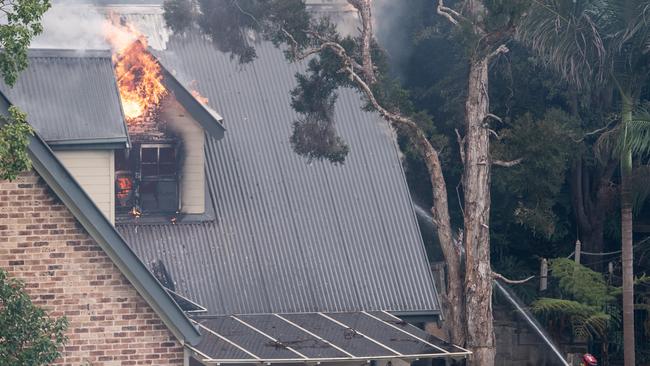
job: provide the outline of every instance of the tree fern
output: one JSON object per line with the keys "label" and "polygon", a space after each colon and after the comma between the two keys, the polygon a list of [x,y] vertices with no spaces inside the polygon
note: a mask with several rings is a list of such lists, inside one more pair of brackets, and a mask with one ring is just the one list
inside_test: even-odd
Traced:
{"label": "tree fern", "polygon": [[552,277],[558,280],[558,283],[563,295],[590,306],[596,306],[601,307],[615,299],[608,286],[603,275],[571,260],[566,258],[560,258],[550,261],[550,268]]}
{"label": "tree fern", "polygon": [[531,311],[535,314],[539,315],[547,319],[552,319],[563,318],[568,320],[572,327],[573,334],[578,337],[585,337],[596,338],[601,337],[606,334],[610,320],[610,316],[602,311],[596,306],[592,306],[576,301],[572,300],[549,298],[542,298],[531,304]]}

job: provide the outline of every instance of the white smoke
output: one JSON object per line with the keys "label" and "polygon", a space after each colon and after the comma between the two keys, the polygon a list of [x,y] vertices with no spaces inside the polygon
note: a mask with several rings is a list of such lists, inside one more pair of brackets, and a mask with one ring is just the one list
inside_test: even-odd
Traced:
{"label": "white smoke", "polygon": [[409,29],[405,24],[411,14],[414,1],[377,0],[373,0],[373,29],[378,43],[387,53],[390,60],[391,70],[396,76],[401,77],[401,73],[404,69],[413,51],[413,46],[412,35]]}
{"label": "white smoke", "polygon": [[43,33],[33,40],[31,48],[87,49],[108,49],[109,46],[104,37],[103,32],[103,27],[107,18],[94,7],[90,5],[75,5],[65,2],[57,2],[54,6],[45,13],[42,23],[44,28]]}
{"label": "white smoke", "polygon": [[[109,6],[83,5],[75,4],[73,0],[66,1],[58,1],[45,13],[42,23],[45,30],[31,43],[31,48],[47,48],[88,50],[93,49],[109,49],[110,45],[106,39],[106,35],[110,35],[112,39],[111,43],[119,49],[132,43],[136,38],[135,33],[127,31],[129,27],[146,36],[151,47],[158,50],[164,49],[171,33],[165,25],[162,13],[162,8],[157,6]],[[108,18],[118,19],[117,23],[123,20],[128,27],[116,26]]]}

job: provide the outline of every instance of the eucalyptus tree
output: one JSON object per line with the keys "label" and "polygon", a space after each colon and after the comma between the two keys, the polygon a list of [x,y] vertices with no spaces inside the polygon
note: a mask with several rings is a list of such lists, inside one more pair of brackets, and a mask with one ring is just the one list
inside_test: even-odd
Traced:
{"label": "eucalyptus tree", "polygon": [[623,321],[625,366],[635,365],[634,314],[634,289],[632,231],[632,214],[633,198],[630,179],[633,167],[633,156],[650,152],[650,120],[643,118],[638,109],[640,100],[650,78],[650,55],[647,50],[650,43],[650,28],[648,23],[650,14],[650,0],[576,0],[571,2],[559,0],[536,0],[525,20],[519,28],[519,38],[542,56],[543,61],[580,89],[596,88],[613,84],[618,96],[620,124],[609,136],[616,136],[615,151],[620,162],[621,228],[623,283]]}
{"label": "eucalyptus tree", "polygon": [[497,161],[490,156],[490,138],[494,133],[491,126],[498,117],[490,113],[488,90],[488,68],[491,62],[508,51],[506,44],[514,31],[516,23],[527,6],[527,0],[488,1],[476,0],[457,1],[454,9],[439,1],[431,0],[429,11],[447,19],[467,51],[462,62],[467,64],[467,94],[465,102],[465,119],[458,132],[460,159],[463,166],[463,227],[456,236],[450,220],[447,185],[441,165],[440,152],[423,123],[423,115],[415,111],[402,90],[388,75],[385,55],[374,40],[372,10],[372,0],[346,0],[359,16],[359,34],[342,35],[328,19],[312,17],[302,0],[199,0],[189,4],[184,0],[168,0],[165,4],[165,18],[174,31],[183,32],[195,23],[222,50],[230,53],[244,63],[255,59],[255,47],[247,42],[244,30],[255,29],[284,50],[289,61],[307,60],[307,70],[297,76],[298,85],[292,92],[292,106],[301,116],[293,122],[294,130],[290,140],[295,152],[311,159],[323,159],[342,164],[350,147],[337,135],[333,117],[338,87],[350,87],[360,92],[366,103],[365,108],[375,111],[411,142],[412,148],[422,156],[431,183],[433,224],[446,261],[447,278],[444,310],[453,342],[467,345],[473,352],[473,365],[494,365],[495,343],[492,322],[492,282],[495,275],[490,267],[490,178],[492,165],[513,166],[521,161]]}

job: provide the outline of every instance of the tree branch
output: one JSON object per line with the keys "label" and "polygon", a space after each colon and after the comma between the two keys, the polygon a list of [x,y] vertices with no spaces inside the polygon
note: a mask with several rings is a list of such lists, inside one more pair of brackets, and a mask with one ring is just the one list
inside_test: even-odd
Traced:
{"label": "tree branch", "polygon": [[362,73],[369,84],[373,85],[376,81],[373,62],[371,55],[371,50],[373,35],[370,0],[348,0],[348,3],[356,8],[362,21],[361,40]]}
{"label": "tree branch", "polygon": [[614,121],[611,121],[605,126],[586,133],[580,138],[578,139],[574,139],[572,138],[573,141],[577,143],[584,141],[588,136],[594,135],[609,130],[610,127],[612,123],[616,122],[616,120],[612,120]]}
{"label": "tree branch", "polygon": [[505,53],[509,52],[509,48],[504,44],[501,44],[497,49],[490,53],[487,57],[488,61],[491,61],[491,59],[501,54],[505,54]]}
{"label": "tree branch", "polygon": [[509,284],[522,284],[534,278],[536,276],[530,276],[524,279],[520,280],[513,280],[509,279],[502,275],[496,272],[492,271],[492,275],[493,279],[502,281]]}
{"label": "tree branch", "polygon": [[492,129],[489,129],[488,127],[488,132],[493,135],[494,135],[497,140],[501,140],[500,134],[499,136],[498,133]]}
{"label": "tree branch", "polygon": [[444,6],[444,4],[443,0],[438,0],[437,8],[436,9],[437,13],[443,16],[449,20],[453,25],[458,25],[461,17],[460,13],[457,12],[451,8]]}
{"label": "tree branch", "polygon": [[280,29],[287,37],[290,40],[293,57],[298,61],[302,61],[312,55],[317,54],[327,49],[334,51],[343,61],[351,66],[356,70],[364,71],[364,67],[351,57],[347,53],[345,49],[339,43],[327,40],[317,33],[312,31],[304,31],[321,42],[322,42],[319,47],[307,49],[303,51],[298,51],[299,47],[294,37],[287,31],[283,28]]}
{"label": "tree branch", "polygon": [[499,117],[491,113],[487,113],[485,117],[487,120],[487,118],[491,118],[499,122],[499,123],[503,123],[503,120]]}
{"label": "tree branch", "polygon": [[515,166],[519,164],[523,161],[523,158],[518,158],[518,159],[507,161],[497,160],[493,160],[492,163],[493,165],[505,167],[510,167]]}
{"label": "tree branch", "polygon": [[457,141],[459,146],[459,149],[461,160],[462,163],[465,164],[465,156],[464,139],[462,138],[461,137],[459,132],[458,129],[454,129],[455,132],[457,137]]}

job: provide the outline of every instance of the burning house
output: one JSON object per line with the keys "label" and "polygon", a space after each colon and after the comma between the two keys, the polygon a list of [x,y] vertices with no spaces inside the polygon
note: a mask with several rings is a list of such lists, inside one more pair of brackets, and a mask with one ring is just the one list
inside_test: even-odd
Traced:
{"label": "burning house", "polygon": [[[441,317],[440,304],[393,137],[377,115],[362,110],[358,94],[341,89],[335,118],[354,122],[339,126],[353,149],[344,166],[305,161],[292,152],[288,139],[295,114],[289,103],[297,65],[288,65],[281,52],[268,42],[257,44],[258,59],[244,68],[199,34],[170,35],[164,24],[160,5],[105,7],[112,51],[39,50],[30,52],[30,66],[14,88],[0,86],[5,108],[12,102],[26,111],[37,133],[29,145],[35,168],[16,182],[0,182],[0,192],[37,189],[33,200],[25,199],[28,209],[5,214],[18,215],[43,205],[57,215],[31,216],[0,229],[0,237],[13,246],[0,253],[0,266],[31,284],[31,294],[53,313],[71,318],[71,336],[60,363],[185,365],[321,363],[363,364],[371,361],[401,363],[465,357],[470,353],[428,334],[414,324],[436,323]],[[76,269],[85,271],[81,277],[71,277]],[[61,231],[46,226],[67,224]],[[39,204],[37,194],[48,204]]]}

